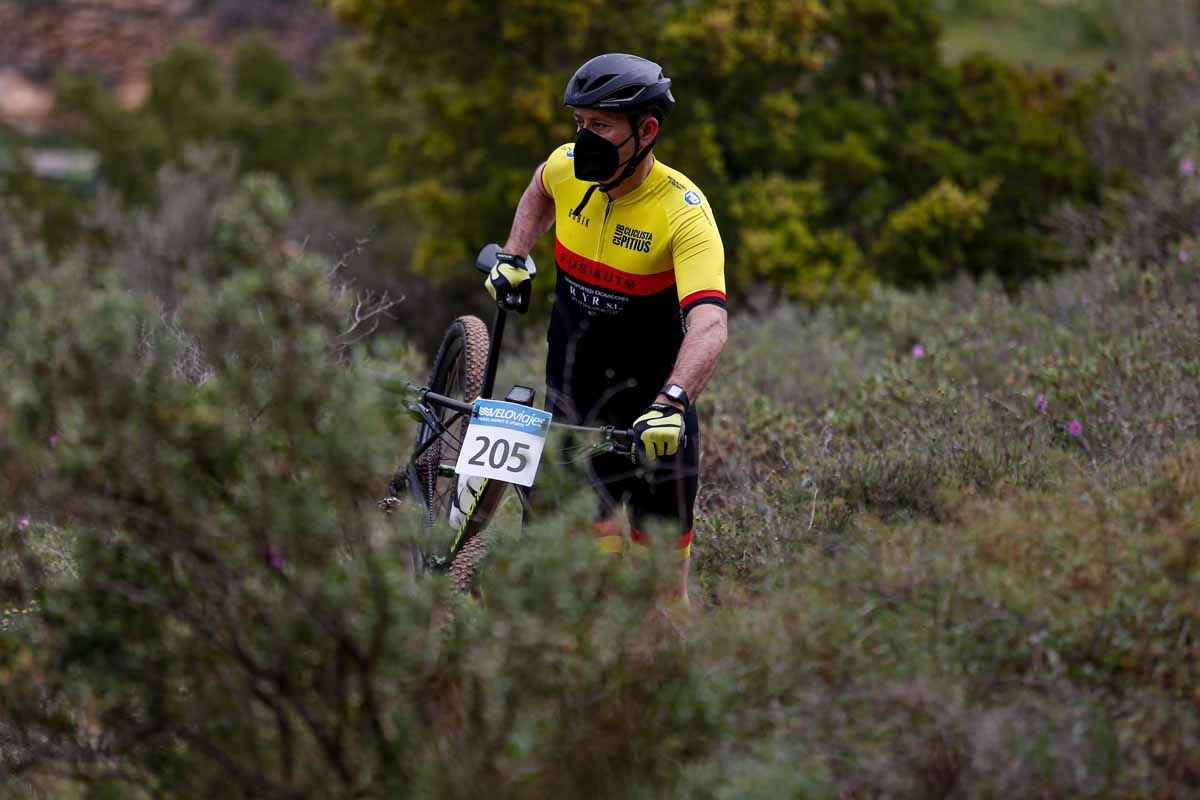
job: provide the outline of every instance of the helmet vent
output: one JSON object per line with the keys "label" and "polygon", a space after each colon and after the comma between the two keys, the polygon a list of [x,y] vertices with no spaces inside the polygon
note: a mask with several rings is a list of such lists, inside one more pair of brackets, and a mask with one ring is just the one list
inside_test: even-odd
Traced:
{"label": "helmet vent", "polygon": [[605,98],[605,102],[624,102],[632,100],[642,93],[645,87],[641,85],[635,85],[622,90],[610,96]]}
{"label": "helmet vent", "polygon": [[606,84],[610,81],[619,76],[615,74],[607,74],[596,77],[584,90],[585,91],[590,92]]}

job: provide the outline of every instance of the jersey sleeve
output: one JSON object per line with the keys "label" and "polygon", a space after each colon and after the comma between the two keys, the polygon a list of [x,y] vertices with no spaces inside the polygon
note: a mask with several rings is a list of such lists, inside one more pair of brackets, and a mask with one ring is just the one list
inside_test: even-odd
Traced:
{"label": "jersey sleeve", "polygon": [[554,199],[557,186],[565,181],[574,177],[573,152],[573,144],[565,144],[555,149],[546,161],[542,170],[541,177],[543,188]]}
{"label": "jersey sleeve", "polygon": [[682,312],[685,317],[691,309],[704,304],[714,304],[726,308],[726,291],[724,271],[724,248],[715,220],[704,196],[697,189],[687,189],[683,195],[683,201],[667,214],[671,231],[672,253],[678,296]]}

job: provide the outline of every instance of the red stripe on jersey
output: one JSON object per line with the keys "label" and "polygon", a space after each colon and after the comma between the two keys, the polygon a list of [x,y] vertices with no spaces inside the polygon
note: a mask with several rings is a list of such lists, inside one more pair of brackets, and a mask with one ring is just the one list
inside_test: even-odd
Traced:
{"label": "red stripe on jersey", "polygon": [[560,240],[556,239],[555,250],[555,260],[558,268],[573,277],[595,287],[607,289],[626,295],[651,295],[662,291],[674,285],[675,281],[674,270],[670,269],[650,275],[641,275],[628,273],[606,264],[581,256],[563,245]]}
{"label": "red stripe on jersey", "polygon": [[681,308],[685,308],[699,301],[707,299],[715,299],[720,300],[723,304],[726,300],[726,294],[718,290],[702,290],[690,294],[683,299],[680,304]]}

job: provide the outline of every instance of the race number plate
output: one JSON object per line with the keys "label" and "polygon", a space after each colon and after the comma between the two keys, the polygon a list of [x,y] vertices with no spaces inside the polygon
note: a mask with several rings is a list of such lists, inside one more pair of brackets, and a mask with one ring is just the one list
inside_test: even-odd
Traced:
{"label": "race number plate", "polygon": [[456,466],[456,471],[461,475],[485,477],[525,486],[532,486],[542,452],[546,435],[552,415],[548,412],[509,402],[481,399],[474,402],[470,421]]}

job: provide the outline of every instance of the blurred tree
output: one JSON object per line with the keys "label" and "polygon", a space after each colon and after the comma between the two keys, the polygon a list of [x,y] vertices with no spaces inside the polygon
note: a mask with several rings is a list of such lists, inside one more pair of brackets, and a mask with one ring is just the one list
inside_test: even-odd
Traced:
{"label": "blurred tree", "polygon": [[[658,60],[673,80],[679,103],[656,153],[702,185],[713,203],[729,250],[732,281],[765,282],[814,301],[882,274],[903,283],[966,271],[998,273],[1010,284],[1060,265],[1043,220],[1059,203],[1099,200],[1106,176],[1090,159],[1080,137],[1102,93],[1100,82],[1015,68],[980,54],[950,66],[940,59],[941,24],[928,0],[655,0],[650,3],[529,0],[497,6],[477,0],[432,5],[399,0],[325,0],[362,35],[331,50],[311,83],[298,82],[272,45],[255,37],[239,44],[227,79],[213,54],[186,42],[155,68],[147,106],[126,112],[97,83],[67,80],[64,95],[84,119],[84,138],[102,154],[102,177],[131,202],[146,202],[158,165],[179,159],[187,145],[216,138],[234,146],[242,170],[275,173],[294,193],[319,192],[349,206],[367,207],[388,220],[384,260],[413,268],[440,286],[448,302],[465,311],[479,294],[469,263],[480,244],[505,237],[515,205],[538,163],[575,132],[561,100],[564,82],[583,60],[602,51],[637,51]],[[927,258],[874,261],[882,252],[895,253],[897,231],[934,218],[912,213],[913,205],[942,185],[952,185],[969,197],[989,197],[980,226],[935,225],[917,237],[966,236],[935,251],[955,256],[933,269]],[[795,262],[800,230],[829,245],[812,266]],[[783,191],[785,213],[748,199],[762,188]],[[819,188],[820,203],[794,203],[796,186]],[[548,240],[534,254],[543,267],[553,264]],[[815,288],[815,273],[828,274],[826,289]]]}
{"label": "blurred tree", "polygon": [[104,183],[117,191],[131,203],[145,202],[152,196],[155,173],[169,155],[170,138],[157,115],[131,113],[122,108],[97,78],[90,76],[65,76],[59,79],[58,104],[82,119],[79,135],[83,143],[97,152],[100,157],[99,176]]}
{"label": "blurred tree", "polygon": [[160,122],[172,146],[172,155],[177,154],[184,143],[199,140],[217,140],[223,138],[229,128],[229,91],[226,81],[222,80],[217,60],[213,52],[198,40],[184,39],[171,50],[164,59],[152,69],[149,92],[146,103],[146,112]]}
{"label": "blurred tree", "polygon": [[764,283],[781,287],[791,295],[812,303],[853,295],[866,288],[870,281],[860,249],[850,237],[838,230],[819,230],[814,222],[825,212],[827,202],[818,181],[793,181],[777,173],[743,181],[730,196],[728,211],[738,233],[736,247],[740,256],[732,266],[732,276],[746,285]]}
{"label": "blurred tree", "polygon": [[[512,209],[536,167],[554,146],[574,136],[569,116],[561,106],[563,85],[585,55],[608,51],[657,52],[650,44],[658,38],[676,1],[632,2],[529,0],[501,5],[476,1],[432,4],[392,0],[340,0],[330,4],[345,20],[359,26],[373,52],[388,65],[382,78],[389,94],[406,109],[405,122],[394,131],[374,201],[384,213],[416,214],[422,223],[416,234],[415,264],[431,275],[446,275],[450,265],[469,262],[481,243],[504,238],[512,221]],[[549,249],[537,252],[539,262],[550,265]]]}
{"label": "blurred tree", "polygon": [[[656,2],[642,6],[533,0],[497,9],[480,1],[428,6],[397,0],[327,0],[333,9],[363,32],[368,50],[388,65],[388,80],[410,113],[397,131],[373,196],[379,210],[405,213],[418,221],[416,265],[434,274],[469,259],[478,243],[503,237],[531,170],[554,144],[572,137],[568,114],[559,106],[563,82],[582,61],[598,52],[626,50],[654,57],[673,79],[679,104],[657,153],[703,185],[715,204],[733,264],[735,280],[766,280],[793,294],[816,300],[882,272],[901,282],[926,280],[964,269],[995,272],[1012,281],[1045,271],[1056,263],[1041,219],[1057,202],[1098,199],[1103,175],[1090,164],[1079,137],[1097,95],[1094,83],[1073,84],[1049,74],[1021,72],[979,55],[954,68],[941,61],[939,13],[927,0],[860,0]],[[982,203],[968,203],[970,225],[946,225],[943,216],[913,212],[945,194],[947,185]],[[939,248],[918,247],[921,257],[895,258],[900,229],[906,242],[961,236]],[[801,230],[828,244],[821,252],[837,254],[808,265],[798,263],[797,252],[813,252]],[[821,203],[797,205],[791,186],[820,186]],[[749,199],[763,188],[782,191],[784,212]],[[480,71],[462,52],[483,53],[489,69]],[[890,254],[886,265],[860,259],[862,253]],[[827,289],[815,289],[814,273],[827,275]],[[954,255],[934,269],[929,259]]]}
{"label": "blurred tree", "polygon": [[281,54],[262,36],[251,36],[239,43],[235,53],[231,74],[232,104],[230,119],[230,134],[247,169],[268,171],[280,175],[292,175],[296,165],[308,160],[304,141],[305,129],[297,125],[297,87],[288,64]]}
{"label": "blurred tree", "polygon": [[[801,98],[794,126],[796,170],[821,180],[831,204],[825,221],[849,233],[871,257],[870,266],[878,274],[903,283],[949,276],[960,270],[997,274],[1011,284],[1060,265],[1044,223],[1050,211],[1063,201],[1098,202],[1105,178],[1083,148],[1082,135],[1104,87],[1098,80],[1070,81],[1063,75],[1014,68],[979,53],[952,67],[943,63],[938,50],[941,28],[933,7],[923,0],[836,0],[822,31],[829,35],[833,57],[815,79],[813,89]],[[946,226],[933,221],[942,217],[913,211],[934,197],[949,198],[936,187],[957,186],[968,197],[988,198],[980,224]],[[934,248],[917,248],[924,256],[896,258],[899,230],[908,231],[904,240],[931,243],[938,237],[963,237]],[[954,257],[934,266],[934,252]],[[918,234],[913,225],[929,222],[929,229]],[[877,261],[886,252],[890,263]]]}
{"label": "blurred tree", "polygon": [[930,283],[949,276],[964,268],[966,247],[984,226],[995,184],[987,184],[976,192],[965,192],[946,178],[928,192],[890,215],[872,251],[872,259],[882,274],[899,284]]}
{"label": "blurred tree", "polygon": [[43,178],[35,173],[22,150],[15,150],[12,157],[12,163],[0,172],[0,195],[9,204],[32,212],[36,216],[41,239],[54,251],[60,251],[75,240],[79,233],[78,211],[86,195],[86,188],[76,184]]}

